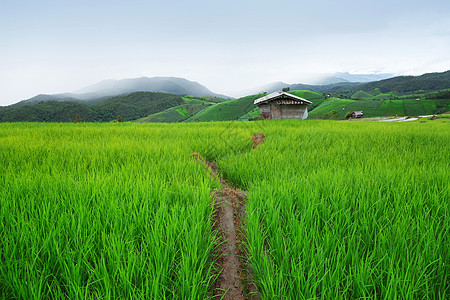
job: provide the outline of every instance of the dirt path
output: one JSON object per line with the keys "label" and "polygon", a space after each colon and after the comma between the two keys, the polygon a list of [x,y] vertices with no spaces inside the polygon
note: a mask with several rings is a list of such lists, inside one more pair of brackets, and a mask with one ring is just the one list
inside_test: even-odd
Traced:
{"label": "dirt path", "polygon": [[206,166],[212,175],[217,177],[221,181],[222,189],[215,191],[212,196],[215,202],[214,226],[218,230],[220,239],[219,244],[220,257],[217,262],[222,270],[216,281],[214,291],[214,296],[218,299],[234,299],[238,300],[249,299],[259,299],[256,293],[256,288],[248,279],[249,275],[245,268],[243,238],[241,227],[245,217],[245,204],[247,197],[244,192],[232,187],[229,183],[218,175],[217,163],[209,162],[203,159],[198,153],[194,153],[193,157]]}
{"label": "dirt path", "polygon": [[434,115],[421,115],[423,116],[418,116],[412,117],[408,116],[398,117],[378,117],[368,118],[352,119],[352,121],[368,121],[387,122],[404,122],[413,121],[417,120],[421,118],[430,117]]}

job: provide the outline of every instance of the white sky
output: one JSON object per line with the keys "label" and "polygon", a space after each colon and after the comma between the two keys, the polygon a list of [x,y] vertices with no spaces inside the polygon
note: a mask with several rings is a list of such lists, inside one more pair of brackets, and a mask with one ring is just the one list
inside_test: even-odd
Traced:
{"label": "white sky", "polygon": [[53,0],[28,1],[20,0],[0,0],[0,105],[8,105],[41,93],[71,92],[105,79],[117,79],[147,76],[176,76],[199,82],[215,92],[233,96],[236,92],[276,81],[299,83],[306,80],[307,74],[340,72],[367,73],[422,74],[428,72],[440,72],[450,69],[450,0],[411,1],[397,0],[369,0],[266,1],[242,0],[234,2],[208,0],[192,1],[82,0],[75,1]]}

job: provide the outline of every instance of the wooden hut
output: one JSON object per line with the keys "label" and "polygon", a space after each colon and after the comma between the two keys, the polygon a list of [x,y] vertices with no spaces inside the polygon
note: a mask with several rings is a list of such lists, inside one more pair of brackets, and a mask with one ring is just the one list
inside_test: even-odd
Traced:
{"label": "wooden hut", "polygon": [[353,111],[352,114],[352,119],[355,118],[362,118],[364,115],[363,111]]}
{"label": "wooden hut", "polygon": [[267,120],[274,119],[298,119],[302,120],[308,117],[307,105],[312,103],[312,102],[297,96],[282,91],[278,91],[257,99],[254,102],[258,107],[260,111],[263,118]]}

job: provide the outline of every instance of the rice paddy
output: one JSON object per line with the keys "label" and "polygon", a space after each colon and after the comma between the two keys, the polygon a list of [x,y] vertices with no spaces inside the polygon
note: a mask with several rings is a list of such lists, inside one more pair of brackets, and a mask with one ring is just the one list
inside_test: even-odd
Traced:
{"label": "rice paddy", "polygon": [[[450,123],[432,122],[385,123],[287,120],[289,121],[225,122],[178,124],[138,124],[126,123],[104,124],[60,124],[30,123],[0,124],[0,297],[29,299],[50,298],[71,298],[205,299],[213,296],[212,287],[219,271],[215,261],[218,240],[212,222],[214,208],[211,192],[221,187],[221,183],[191,157],[194,151],[211,161],[216,161],[223,176],[236,186],[248,191],[247,219],[243,227],[249,271],[262,299],[314,299],[357,298],[448,299],[450,295],[450,189],[449,181],[450,143]],[[251,137],[254,132],[265,132],[267,142],[252,151]]]}

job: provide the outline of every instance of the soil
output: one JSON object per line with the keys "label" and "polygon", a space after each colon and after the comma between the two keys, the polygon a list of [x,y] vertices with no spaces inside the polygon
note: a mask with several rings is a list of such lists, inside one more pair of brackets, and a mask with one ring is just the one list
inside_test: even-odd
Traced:
{"label": "soil", "polygon": [[212,197],[215,203],[214,226],[219,234],[219,255],[217,262],[221,271],[215,283],[215,287],[213,293],[213,298],[224,299],[234,299],[238,300],[249,299],[259,299],[255,285],[249,279],[250,275],[248,270],[245,266],[246,258],[245,248],[243,244],[244,236],[241,230],[242,225],[245,219],[245,203],[247,199],[246,193],[238,189],[233,187],[225,180],[219,176],[219,171],[215,162],[209,162],[205,160],[197,153],[193,153],[193,157],[206,166],[211,174],[219,179],[222,185],[222,189],[213,192]]}

